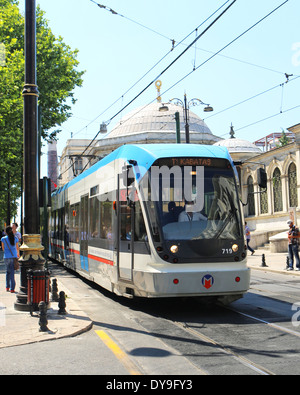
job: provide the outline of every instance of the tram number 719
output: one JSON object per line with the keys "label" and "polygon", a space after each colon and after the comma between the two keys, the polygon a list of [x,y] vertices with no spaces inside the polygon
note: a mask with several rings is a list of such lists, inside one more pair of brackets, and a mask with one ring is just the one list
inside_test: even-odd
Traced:
{"label": "tram number 719", "polygon": [[222,254],[232,254],[233,252],[232,248],[223,248],[222,250]]}

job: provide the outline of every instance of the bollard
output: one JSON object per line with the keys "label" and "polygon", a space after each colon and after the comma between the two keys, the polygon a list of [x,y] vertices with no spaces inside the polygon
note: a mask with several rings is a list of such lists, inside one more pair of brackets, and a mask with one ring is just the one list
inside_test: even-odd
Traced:
{"label": "bollard", "polygon": [[40,327],[39,331],[41,332],[45,332],[49,331],[48,327],[47,326],[48,322],[47,317],[47,306],[45,302],[41,301],[39,304],[39,323]]}
{"label": "bollard", "polygon": [[54,278],[52,281],[52,301],[54,302],[58,302],[59,299],[58,292],[57,279]]}
{"label": "bollard", "polygon": [[66,308],[65,293],[66,292],[62,291],[59,294],[59,301],[58,305],[59,309],[58,313],[59,315],[63,315],[67,314],[66,310],[64,309]]}
{"label": "bollard", "polygon": [[289,256],[287,256],[286,259],[286,269],[285,267],[286,270],[289,269]]}
{"label": "bollard", "polygon": [[265,254],[262,254],[262,262],[261,267],[268,267],[268,265],[266,265],[265,256]]}

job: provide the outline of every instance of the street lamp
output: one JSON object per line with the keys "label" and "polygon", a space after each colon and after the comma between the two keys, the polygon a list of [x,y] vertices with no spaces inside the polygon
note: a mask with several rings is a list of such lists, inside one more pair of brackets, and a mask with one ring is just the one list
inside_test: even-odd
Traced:
{"label": "street lamp", "polygon": [[175,105],[179,105],[183,107],[183,112],[185,123],[185,125],[186,143],[190,143],[189,134],[189,110],[190,106],[203,105],[205,105],[204,112],[209,112],[213,111],[213,107],[212,107],[208,104],[204,103],[204,102],[197,98],[194,98],[187,102],[187,97],[185,93],[184,98],[184,102],[178,98],[174,98],[170,100],[170,102],[174,102]]}
{"label": "street lamp", "polygon": [[40,253],[44,248],[40,243],[39,224],[39,194],[38,165],[38,108],[37,106],[39,93],[36,83],[36,4],[35,0],[25,0],[25,81],[24,88],[22,93],[24,101],[24,199],[24,212],[25,216],[24,220],[25,234],[23,236],[23,244],[19,249],[24,253],[20,259],[21,279],[20,288],[14,308],[20,311],[30,311],[30,307],[27,303],[27,295],[28,291],[27,278],[27,272],[29,269],[36,270],[40,270],[44,268],[44,259]]}

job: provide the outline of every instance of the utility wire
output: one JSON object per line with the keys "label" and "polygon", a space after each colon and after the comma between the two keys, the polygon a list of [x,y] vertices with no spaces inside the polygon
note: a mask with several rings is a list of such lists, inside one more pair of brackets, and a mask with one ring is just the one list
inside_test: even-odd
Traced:
{"label": "utility wire", "polygon": [[[282,84],[283,83],[279,84],[278,84],[268,89],[256,94],[255,95],[243,100],[224,109],[203,119],[204,121],[208,119],[218,115],[226,111],[245,103],[256,98],[273,90],[279,87],[283,87],[284,83]],[[300,78],[300,76],[296,76],[295,78],[289,79],[291,80],[284,82],[286,83],[291,82],[299,78]]]}
{"label": "utility wire", "polygon": [[[124,93],[100,114],[94,119],[91,121],[84,127],[78,131],[73,134],[73,137],[78,134],[87,127],[91,124],[93,123],[101,116],[106,112],[121,99],[123,99],[126,94],[128,93],[143,79],[160,63],[175,49],[180,45],[191,35],[196,31],[210,19],[221,9],[231,0],[227,0],[215,11],[208,17],[190,33],[186,36],[179,42],[157,62],[141,77]],[[89,1],[91,1],[98,5],[99,4],[92,0]],[[123,109],[120,111],[123,111],[124,107]]]}
{"label": "utility wire", "polygon": [[[134,101],[144,92],[163,74],[191,47],[205,34],[209,28],[213,26],[216,21],[237,1],[235,0],[205,29],[178,57],[168,66],[150,83],[137,95],[119,111],[112,117],[109,120],[106,124],[108,124]],[[274,9],[269,13],[238,36],[211,56],[198,66],[188,73],[165,91],[164,90],[163,94],[170,90],[185,79],[195,71],[197,70],[217,55],[251,30],[271,15],[290,0],[286,0],[280,5]],[[83,155],[99,135],[100,131],[99,131],[89,145],[85,149],[82,154]],[[64,171],[65,173],[68,169]]]}
{"label": "utility wire", "polygon": [[[284,2],[262,18],[257,22],[247,29],[242,33],[222,48],[211,56],[198,66],[188,73],[186,75],[176,82],[170,87],[161,94],[162,95],[166,93],[177,85],[189,76],[196,70],[197,70],[229,46],[255,27],[271,15],[281,7],[289,1],[290,0],[287,0]],[[147,105],[140,109],[140,111],[142,110],[152,103],[155,99],[154,99]],[[128,118],[125,122],[129,120],[131,118]],[[195,43],[195,39],[194,41],[191,45]],[[111,118],[112,120],[115,116]],[[275,88],[270,88],[273,89]]]}
{"label": "utility wire", "polygon": [[[129,102],[124,106],[114,115],[106,122],[105,122],[107,125],[125,109],[141,95],[159,78],[176,62],[197,42],[217,21],[226,13],[237,0],[233,0],[230,5],[215,18],[213,22],[198,36],[194,39],[192,43],[188,45],[186,49],[179,54],[158,76],[153,80],[141,91]],[[100,134],[100,130],[99,130],[94,138],[91,142],[86,148],[83,153],[85,153],[98,136]],[[82,172],[84,171],[87,166],[87,165],[83,168]]]}
{"label": "utility wire", "polygon": [[93,0],[89,0],[92,2],[97,5],[97,6],[110,12],[115,15],[117,15],[146,29],[162,37],[167,39],[173,43],[173,46],[175,42],[176,41],[168,37],[153,29],[148,27],[143,24],[132,19],[123,15],[104,5],[102,5]]}
{"label": "utility wire", "polygon": [[244,129],[257,124],[275,117],[285,113],[289,112],[298,108],[300,108],[300,105],[296,105],[298,106],[295,106],[286,110],[284,110],[270,116],[264,118],[260,120],[256,121],[252,123],[241,127],[237,129],[235,129],[236,132]]}
{"label": "utility wire", "polygon": [[159,78],[177,62],[194,44],[212,27],[231,7],[237,0],[234,0],[212,23],[198,36],[193,40],[191,44],[188,45],[186,49],[179,54],[158,76],[154,79],[141,91],[129,102],[120,110],[105,123],[108,124],[125,109],[142,94]]}
{"label": "utility wire", "polygon": [[[147,89],[160,77],[157,77],[133,99],[108,121],[104,123],[108,125],[111,121],[113,119],[118,115],[143,93]],[[228,0],[223,4],[212,14],[195,29],[182,40],[174,48],[181,44],[184,41],[196,30],[200,27],[219,11],[222,8],[231,0]],[[79,133],[86,128],[95,121],[104,113],[122,98],[123,98],[124,94],[118,99],[99,115],[95,119],[90,122],[84,127],[74,134],[73,136]],[[197,40],[201,37],[199,35],[196,40],[194,40],[171,64],[158,76],[160,76],[169,68],[191,47],[192,47]],[[170,51],[158,62],[142,77],[129,89],[124,93],[126,94],[153,69],[172,51]],[[205,29],[205,30],[202,34],[210,28],[227,10],[229,8],[233,5],[236,0],[234,0],[228,8],[221,14],[219,16],[215,21],[213,21],[209,27]],[[91,146],[98,136],[100,132],[100,129],[97,134],[81,154],[82,157],[87,150]],[[68,171],[72,166],[71,164],[67,169],[62,172],[61,175]],[[95,1],[91,0],[91,1],[98,5]],[[82,171],[87,167],[85,167]]]}

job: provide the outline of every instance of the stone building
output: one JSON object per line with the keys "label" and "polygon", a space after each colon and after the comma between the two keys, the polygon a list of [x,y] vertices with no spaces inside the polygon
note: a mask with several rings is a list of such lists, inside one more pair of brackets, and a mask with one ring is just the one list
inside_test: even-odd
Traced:
{"label": "stone building", "polygon": [[[69,139],[66,146],[63,150],[59,164],[60,170],[60,175],[59,186],[62,186],[76,176],[81,170],[85,169],[117,148],[124,144],[176,143],[176,130],[175,113],[180,112],[180,134],[181,142],[185,142],[185,128],[182,113],[182,107],[175,104],[156,102],[149,105],[137,108],[123,117],[112,130],[109,134],[103,126],[103,133],[100,128],[100,135],[98,140],[91,142],[91,140]],[[213,135],[203,120],[191,111],[189,113],[189,128],[190,142],[198,144],[206,144],[211,145],[222,139]]]}
{"label": "stone building", "polygon": [[[287,220],[291,218],[299,226],[300,210],[299,204],[300,200],[300,123],[287,129],[292,133],[293,137],[292,142],[284,146],[271,149],[264,152],[252,143],[242,140],[232,138],[216,143],[227,147],[234,161],[243,162],[238,168],[240,178],[241,192],[241,198],[244,203],[249,202],[244,208],[245,219],[252,231],[251,238],[251,244],[253,248],[270,242],[271,251],[278,252],[287,250]],[[267,173],[267,180],[268,184],[267,191],[261,191],[257,182],[257,168],[264,167]]]}

